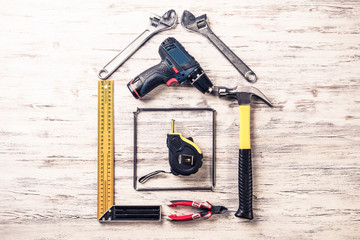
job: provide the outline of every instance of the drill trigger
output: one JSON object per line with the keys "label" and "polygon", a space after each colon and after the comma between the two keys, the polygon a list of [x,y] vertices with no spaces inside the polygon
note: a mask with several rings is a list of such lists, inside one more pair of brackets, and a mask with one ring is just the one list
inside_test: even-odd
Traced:
{"label": "drill trigger", "polygon": [[179,83],[177,79],[176,78],[173,78],[169,79],[166,83],[166,84],[168,87],[175,83]]}

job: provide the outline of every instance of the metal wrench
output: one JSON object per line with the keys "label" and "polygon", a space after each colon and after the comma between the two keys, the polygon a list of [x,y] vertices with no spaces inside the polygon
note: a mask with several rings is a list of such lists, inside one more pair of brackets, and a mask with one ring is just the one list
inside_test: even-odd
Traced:
{"label": "metal wrench", "polygon": [[175,11],[171,9],[162,15],[161,17],[153,13],[150,17],[150,23],[146,30],[143,32],[132,42],[108,63],[99,71],[98,76],[100,79],[104,80],[108,78],[131,56],[149,39],[154,35],[159,32],[173,28],[177,25],[177,15]]}
{"label": "metal wrench", "polygon": [[206,14],[196,17],[189,11],[185,10],[183,13],[181,23],[183,27],[190,31],[199,33],[204,36],[208,38],[215,46],[232,64],[244,77],[247,81],[251,82],[255,82],[257,79],[256,75],[237,55],[213,33],[209,26]]}

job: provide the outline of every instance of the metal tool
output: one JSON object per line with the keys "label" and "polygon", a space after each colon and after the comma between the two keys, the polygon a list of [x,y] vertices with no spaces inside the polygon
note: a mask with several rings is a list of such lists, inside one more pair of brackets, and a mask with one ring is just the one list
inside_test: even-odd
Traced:
{"label": "metal tool", "polygon": [[168,206],[171,207],[176,207],[181,205],[186,206],[191,206],[197,208],[198,208],[203,211],[192,214],[179,216],[175,214],[170,215],[168,216],[168,220],[175,221],[184,221],[193,220],[201,218],[207,219],[211,217],[212,215],[217,214],[221,214],[226,213],[228,209],[226,207],[220,206],[214,206],[207,201],[202,203],[198,203],[193,201],[181,200],[174,200],[170,201]]}
{"label": "metal tool", "polygon": [[160,205],[152,206],[136,206],[132,205],[126,206],[114,205],[105,212],[99,219],[100,223],[109,222],[121,222],[144,221],[161,221],[161,207]]}
{"label": "metal tool", "polygon": [[198,62],[186,50],[175,38],[169,37],[161,43],[159,50],[159,54],[161,58],[161,62],[157,65],[153,66],[141,73],[130,81],[127,86],[135,98],[140,99],[155,88],[162,84],[166,84],[168,86],[179,83],[189,82],[201,92],[206,93],[210,91],[213,85]]}
{"label": "metal tool", "polygon": [[150,17],[150,23],[146,30],[142,33],[132,42],[116,56],[99,71],[98,77],[103,80],[108,78],[131,56],[149,39],[154,35],[162,31],[167,30],[173,28],[177,25],[177,15],[175,11],[171,9],[161,16],[161,17],[157,15],[153,14]]}
{"label": "metal tool", "polygon": [[119,221],[161,221],[161,206],[124,206],[114,205],[114,81],[110,80],[100,80],[98,83],[98,164],[97,171],[98,175],[97,182],[97,218],[101,223]]}
{"label": "metal tool", "polygon": [[114,112],[113,114],[114,105],[113,101],[114,97],[114,82],[111,80],[100,80],[98,83],[98,147],[97,190],[97,218],[99,219],[114,203]]}
{"label": "metal tool", "polygon": [[181,23],[183,27],[190,31],[199,33],[209,39],[215,46],[230,62],[243,76],[247,81],[252,82],[256,82],[257,78],[256,74],[225,44],[214,34],[210,28],[208,23],[206,14],[196,17],[189,11],[185,10],[183,13]]}
{"label": "metal tool", "polygon": [[255,96],[262,100],[268,105],[272,107],[271,103],[261,91],[256,88],[252,87],[244,87],[240,89],[234,88],[218,87],[214,86],[213,89],[212,94],[219,97],[225,97],[235,99],[238,101],[239,107],[239,126],[240,130],[239,139],[239,167],[238,172],[239,208],[234,216],[249,219],[253,219],[252,198],[252,170],[251,153],[250,130],[250,109],[251,97]]}

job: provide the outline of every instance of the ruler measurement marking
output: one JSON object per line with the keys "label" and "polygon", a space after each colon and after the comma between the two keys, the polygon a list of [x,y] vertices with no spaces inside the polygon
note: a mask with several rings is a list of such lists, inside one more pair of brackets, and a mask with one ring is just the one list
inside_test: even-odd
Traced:
{"label": "ruler measurement marking", "polygon": [[113,116],[114,118],[113,109],[113,81],[109,80],[98,81],[98,191],[97,216],[98,220],[113,204],[114,200],[114,131]]}

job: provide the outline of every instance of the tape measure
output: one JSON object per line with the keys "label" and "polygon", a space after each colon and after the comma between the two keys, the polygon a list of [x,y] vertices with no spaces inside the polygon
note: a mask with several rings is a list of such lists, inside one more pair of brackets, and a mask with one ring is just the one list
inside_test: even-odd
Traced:
{"label": "tape measure", "polygon": [[113,104],[114,94],[114,84],[113,80],[100,80],[98,83],[98,164],[97,199],[97,220],[114,204],[114,115],[113,110],[114,102]]}

